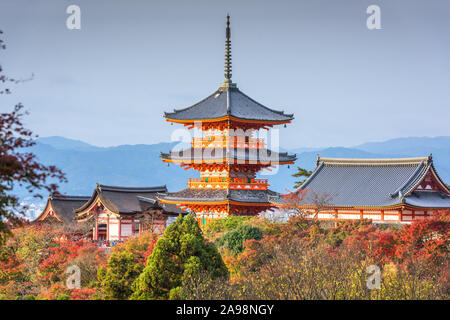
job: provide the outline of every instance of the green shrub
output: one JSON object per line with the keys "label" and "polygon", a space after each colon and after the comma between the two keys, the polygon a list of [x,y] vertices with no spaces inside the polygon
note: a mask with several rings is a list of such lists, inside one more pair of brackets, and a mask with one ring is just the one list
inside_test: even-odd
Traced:
{"label": "green shrub", "polygon": [[242,216],[229,216],[222,219],[217,219],[212,222],[205,227],[203,231],[206,237],[210,239],[215,235],[220,233],[224,233],[235,229],[244,224],[244,222],[249,221],[252,217]]}
{"label": "green shrub", "polygon": [[243,252],[243,245],[245,241],[250,239],[261,240],[262,238],[262,231],[258,227],[254,227],[249,225],[242,225],[234,230],[230,231],[216,241],[217,247],[224,247],[230,250],[233,254],[237,254]]}

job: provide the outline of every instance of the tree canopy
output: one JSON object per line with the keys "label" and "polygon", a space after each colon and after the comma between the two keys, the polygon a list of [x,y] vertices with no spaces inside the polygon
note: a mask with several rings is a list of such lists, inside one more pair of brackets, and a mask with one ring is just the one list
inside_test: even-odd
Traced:
{"label": "tree canopy", "polygon": [[313,171],[309,171],[300,167],[297,167],[297,172],[291,175],[296,178],[300,178],[304,177],[305,179],[295,181],[294,188],[296,189],[300,188],[309,176],[311,176],[312,172]]}
{"label": "tree canopy", "polygon": [[[56,193],[58,188],[56,184],[50,182],[66,182],[65,174],[54,166],[47,166],[38,162],[35,155],[25,149],[31,147],[35,144],[34,140],[37,136],[23,126],[23,117],[28,113],[23,110],[23,104],[16,104],[10,113],[0,113],[0,244],[4,241],[10,227],[20,223],[20,218],[26,211],[27,207],[20,204],[20,199],[13,194],[13,188],[18,187],[25,188],[33,197],[41,197],[36,191],[43,189],[52,193]],[[11,93],[10,89],[6,87],[8,83],[18,83],[24,80],[16,80],[5,75],[0,64],[0,95]],[[0,50],[4,50],[6,47],[3,40],[0,37]]]}
{"label": "tree canopy", "polygon": [[142,273],[134,284],[135,291],[132,298],[139,299],[165,299],[170,298],[187,279],[195,274],[206,272],[214,279],[220,277],[228,277],[228,272],[221,256],[214,245],[206,242],[196,220],[191,214],[185,217],[179,216],[176,221],[167,227],[162,238],[156,242],[153,252],[148,259],[147,264]]}

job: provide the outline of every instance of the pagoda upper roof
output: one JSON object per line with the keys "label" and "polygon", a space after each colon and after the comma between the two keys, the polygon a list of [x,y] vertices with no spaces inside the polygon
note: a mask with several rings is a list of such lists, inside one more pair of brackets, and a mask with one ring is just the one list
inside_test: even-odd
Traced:
{"label": "pagoda upper roof", "polygon": [[270,190],[262,190],[228,189],[192,189],[189,188],[176,192],[161,194],[157,197],[161,200],[179,204],[188,202],[193,203],[221,203],[226,201],[230,201],[248,203],[252,203],[269,204],[269,197],[279,196],[277,192]]}
{"label": "pagoda upper roof", "polygon": [[257,102],[245,94],[236,87],[222,86],[217,90],[206,98],[195,104],[189,107],[164,114],[165,118],[170,121],[181,122],[193,122],[197,120],[201,121],[210,120],[225,120],[229,118],[262,122],[273,122],[286,123],[293,119],[293,114],[286,114],[282,111],[273,110]]}
{"label": "pagoda upper roof", "polygon": [[239,161],[247,162],[264,163],[268,164],[272,163],[276,164],[276,162],[283,163],[289,162],[290,163],[296,161],[296,154],[290,155],[286,152],[280,153],[266,149],[231,148],[205,148],[201,149],[197,148],[189,148],[179,151],[173,151],[169,153],[161,153],[161,158],[175,162],[202,162],[206,163],[221,160],[231,161],[239,163]]}
{"label": "pagoda upper roof", "polygon": [[[431,155],[427,157],[380,159],[352,159],[324,158],[318,157],[316,167],[312,174],[299,189],[307,191],[302,202],[306,205],[318,205],[314,203],[319,199],[326,200],[321,206],[330,207],[383,207],[405,205],[430,208],[450,208],[450,192],[438,175],[434,167]],[[421,185],[428,184],[425,178],[433,180],[437,187],[433,189],[422,188]]]}

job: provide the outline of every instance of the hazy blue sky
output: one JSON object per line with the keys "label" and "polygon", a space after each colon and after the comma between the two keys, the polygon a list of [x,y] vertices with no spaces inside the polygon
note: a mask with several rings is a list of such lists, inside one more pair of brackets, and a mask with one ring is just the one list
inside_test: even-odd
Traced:
{"label": "hazy blue sky", "polygon": [[[224,37],[225,17],[229,11],[232,21],[233,79],[244,92],[267,106],[295,114],[295,121],[280,132],[284,147],[321,146],[349,146],[364,142],[408,136],[427,136],[450,135],[449,123],[450,115],[450,1],[376,0],[245,1],[183,0],[140,1],[136,0],[0,0],[0,27],[7,42],[7,50],[0,53],[0,61],[8,75],[25,78],[34,72],[35,80],[14,87],[14,94],[0,99],[0,111],[10,110],[15,102],[22,102],[31,113],[26,124],[41,136],[59,135],[103,146],[168,141],[174,126],[168,125],[162,117],[163,112],[191,105],[213,92],[223,80]],[[67,30],[65,23],[69,4],[80,5],[82,13],[81,30]],[[366,8],[372,4],[380,5],[382,30],[368,30],[366,26]]]}

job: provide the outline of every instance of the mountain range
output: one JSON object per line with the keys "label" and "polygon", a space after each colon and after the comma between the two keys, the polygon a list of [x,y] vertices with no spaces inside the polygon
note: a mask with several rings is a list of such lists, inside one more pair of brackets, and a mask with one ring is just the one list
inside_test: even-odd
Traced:
{"label": "mountain range", "polygon": [[[144,145],[124,145],[113,147],[97,147],[81,141],[56,136],[36,139],[36,145],[30,149],[42,163],[55,165],[66,173],[68,183],[60,185],[60,192],[72,195],[91,195],[97,182],[106,185],[133,186],[148,186],[167,185],[170,192],[186,188],[187,178],[200,176],[195,170],[185,170],[177,165],[163,163],[160,158],[160,152],[168,152],[179,142]],[[291,153],[296,153],[298,159],[294,165],[280,167],[278,173],[271,175],[261,174],[261,178],[268,178],[272,190],[283,192],[292,188],[295,180],[292,176],[298,166],[312,171],[315,166],[318,153],[321,157],[358,158],[414,157],[432,155],[437,170],[444,182],[450,183],[450,135],[440,137],[413,137],[393,139],[381,142],[370,142],[348,148],[342,147],[282,149]],[[26,197],[26,192],[17,191],[26,202],[32,202],[40,207],[37,202]]]}

